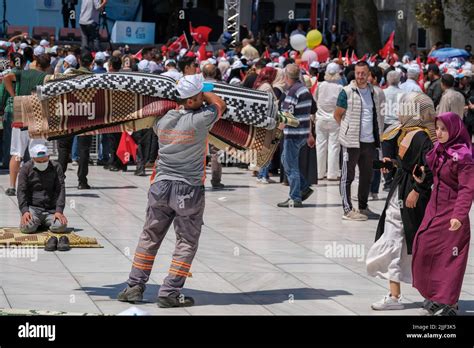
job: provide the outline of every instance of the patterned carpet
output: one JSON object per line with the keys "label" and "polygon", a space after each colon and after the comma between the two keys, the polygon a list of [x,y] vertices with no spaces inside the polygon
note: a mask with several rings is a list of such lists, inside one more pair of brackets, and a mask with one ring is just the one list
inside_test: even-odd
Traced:
{"label": "patterned carpet", "polygon": [[0,246],[14,246],[12,245],[21,246],[44,246],[48,239],[53,236],[60,237],[64,235],[69,238],[71,248],[104,248],[97,241],[95,238],[80,236],[74,233],[53,233],[48,231],[32,234],[24,234],[20,232],[19,228],[7,228],[0,228]]}

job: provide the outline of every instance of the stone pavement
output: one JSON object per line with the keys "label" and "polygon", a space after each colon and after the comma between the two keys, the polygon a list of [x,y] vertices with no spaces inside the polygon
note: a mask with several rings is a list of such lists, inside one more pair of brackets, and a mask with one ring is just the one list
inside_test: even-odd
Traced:
{"label": "stone pavement", "polygon": [[[159,309],[154,302],[161,282],[166,275],[174,246],[175,235],[171,228],[157,256],[154,269],[145,294],[146,303],[135,305],[150,314],[169,315],[419,315],[422,298],[411,285],[401,285],[407,306],[404,311],[378,312],[371,310],[370,304],[387,294],[387,281],[369,277],[366,273],[364,258],[374,239],[377,221],[357,222],[341,221],[342,210],[337,183],[323,181],[315,187],[315,192],[303,209],[280,209],[275,204],[287,198],[288,188],[279,184],[261,185],[244,169],[224,168],[223,182],[227,185],[225,190],[213,191],[207,187],[205,219],[199,249],[191,270],[193,274],[187,281],[184,293],[195,298],[196,306],[191,308]],[[132,306],[114,299],[122,288],[130,270],[132,257],[144,222],[149,182],[148,178],[134,176],[131,170],[126,173],[113,173],[98,167],[90,167],[89,182],[94,188],[89,191],[77,191],[76,167],[70,167],[67,174],[67,207],[65,211],[70,226],[83,235],[97,238],[104,249],[74,249],[66,253],[38,250],[37,261],[24,258],[0,258],[0,308],[28,309],[107,314],[118,314]],[[16,197],[8,197],[3,194],[8,182],[8,177],[4,172],[0,177],[0,226],[18,226],[19,220]],[[460,302],[461,315],[474,315],[474,260],[472,246]],[[386,193],[380,193],[381,199],[368,203],[374,211],[381,213]],[[474,222],[474,210],[470,219]]]}

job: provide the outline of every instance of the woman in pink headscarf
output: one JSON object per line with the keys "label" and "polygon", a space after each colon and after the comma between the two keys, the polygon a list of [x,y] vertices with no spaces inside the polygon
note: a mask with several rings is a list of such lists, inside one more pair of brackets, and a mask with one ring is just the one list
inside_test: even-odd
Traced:
{"label": "woman in pink headscarf", "polygon": [[[457,303],[459,299],[464,275],[468,260],[468,254],[470,239],[470,228],[469,213],[474,197],[474,163],[471,139],[460,117],[456,113],[448,112],[436,116],[436,134],[438,139],[433,148],[426,156],[426,162],[433,174],[434,178],[433,190],[422,222],[415,237],[413,248],[412,270],[413,276],[413,285],[425,299],[423,307],[432,315],[456,315]],[[422,175],[413,173],[414,177],[418,182],[422,182]]]}

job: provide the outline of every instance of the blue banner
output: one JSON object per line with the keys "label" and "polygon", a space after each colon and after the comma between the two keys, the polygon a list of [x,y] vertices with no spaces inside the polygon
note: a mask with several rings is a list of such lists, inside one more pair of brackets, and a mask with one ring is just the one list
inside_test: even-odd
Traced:
{"label": "blue banner", "polygon": [[135,16],[137,12],[138,8],[140,4],[140,0],[110,0],[107,2],[106,9],[107,17],[112,20],[132,21],[136,20]]}

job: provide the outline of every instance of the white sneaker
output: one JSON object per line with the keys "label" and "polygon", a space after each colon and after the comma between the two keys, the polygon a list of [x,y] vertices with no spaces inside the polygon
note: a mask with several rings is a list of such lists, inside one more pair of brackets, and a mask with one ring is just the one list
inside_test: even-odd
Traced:
{"label": "white sneaker", "polygon": [[72,164],[72,166],[78,166],[78,164],[79,166],[78,161],[73,161]]}
{"label": "white sneaker", "polygon": [[257,183],[261,183],[261,178],[256,177],[258,178],[256,179]]}
{"label": "white sneaker", "polygon": [[379,301],[372,304],[371,307],[374,310],[400,310],[404,309],[404,305],[402,302],[402,295],[401,295],[397,298],[392,297],[390,293],[383,297],[384,298]]}
{"label": "white sneaker", "polygon": [[360,213],[359,211],[353,209],[353,210],[349,212],[344,214],[342,217],[343,220],[360,221],[364,221],[368,220],[368,216],[365,215]]}
{"label": "white sneaker", "polygon": [[269,183],[268,179],[264,178],[261,178],[260,181],[261,184],[269,184]]}

